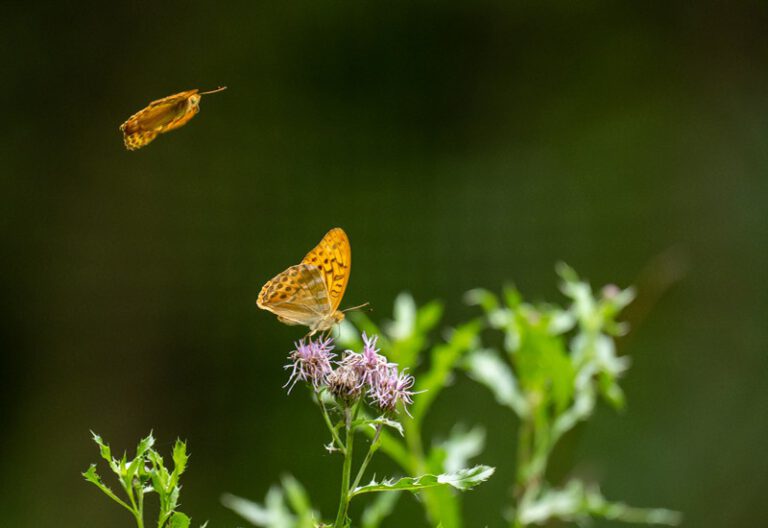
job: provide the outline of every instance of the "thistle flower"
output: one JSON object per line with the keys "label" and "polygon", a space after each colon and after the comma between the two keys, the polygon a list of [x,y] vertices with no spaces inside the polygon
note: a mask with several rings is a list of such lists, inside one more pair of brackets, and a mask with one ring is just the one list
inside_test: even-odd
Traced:
{"label": "thistle flower", "polygon": [[285,365],[285,369],[292,369],[287,384],[289,394],[297,382],[302,381],[310,383],[316,390],[326,383],[327,378],[332,371],[331,360],[336,356],[331,351],[333,347],[333,340],[329,338],[324,340],[310,340],[305,344],[303,340],[294,344],[295,350],[289,354],[290,363]]}
{"label": "thistle flower", "polygon": [[406,415],[411,416],[406,407],[414,402],[412,398],[415,393],[411,390],[415,382],[415,378],[404,372],[399,373],[396,368],[391,368],[387,376],[380,379],[378,385],[370,390],[369,394],[372,400],[372,403],[386,413],[392,413],[396,412],[398,403],[402,401]]}
{"label": "thistle flower", "polygon": [[330,392],[337,398],[345,401],[349,403],[358,399],[362,393],[362,385],[359,375],[355,369],[347,365],[341,365],[327,376],[327,385]]}
{"label": "thistle flower", "polygon": [[388,376],[391,369],[396,368],[396,364],[388,362],[386,357],[379,354],[379,349],[375,347],[378,336],[369,337],[363,332],[362,337],[364,343],[364,347],[362,353],[356,353],[348,350],[344,358],[339,363],[340,366],[348,367],[354,370],[359,380],[359,388],[366,384],[370,390],[374,390],[379,384],[380,380]]}

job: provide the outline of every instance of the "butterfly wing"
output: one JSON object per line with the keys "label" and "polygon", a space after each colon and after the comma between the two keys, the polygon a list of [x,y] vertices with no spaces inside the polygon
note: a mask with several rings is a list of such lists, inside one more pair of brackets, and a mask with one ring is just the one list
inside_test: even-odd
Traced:
{"label": "butterfly wing", "polygon": [[340,304],[348,283],[351,269],[351,248],[349,240],[345,232],[340,228],[334,228],[327,233],[316,247],[307,254],[301,262],[317,267],[322,273],[323,279],[328,291],[328,295],[332,312],[335,312]]}
{"label": "butterfly wing", "polygon": [[124,136],[124,142],[127,149],[133,150],[143,147],[155,139],[157,135],[174,129],[184,125],[197,113],[199,107],[189,105],[187,100],[197,94],[198,89],[182,92],[151,102],[148,106],[135,114],[122,124],[120,129]]}
{"label": "butterfly wing", "polygon": [[322,273],[318,267],[302,263],[291,267],[276,276],[264,285],[257,300],[257,305],[261,308],[275,313],[281,321],[287,324],[296,324],[310,327],[329,316],[332,312],[327,290]]}

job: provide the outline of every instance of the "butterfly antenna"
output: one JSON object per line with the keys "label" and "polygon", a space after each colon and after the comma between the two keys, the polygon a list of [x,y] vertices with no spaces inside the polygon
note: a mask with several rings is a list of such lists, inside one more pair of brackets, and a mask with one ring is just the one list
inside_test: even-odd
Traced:
{"label": "butterfly antenna", "polygon": [[[352,307],[342,310],[342,312],[346,312],[363,308],[370,305],[369,301],[360,305]],[[371,311],[372,311],[372,309],[368,310]]]}
{"label": "butterfly antenna", "polygon": [[223,91],[227,89],[226,85],[221,87],[218,87],[217,89],[209,91],[204,92],[200,92],[199,95],[204,95],[217,93]]}

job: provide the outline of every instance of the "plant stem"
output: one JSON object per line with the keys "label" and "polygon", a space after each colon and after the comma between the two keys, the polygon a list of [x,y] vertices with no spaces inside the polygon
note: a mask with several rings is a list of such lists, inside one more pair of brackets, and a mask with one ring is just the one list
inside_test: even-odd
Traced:
{"label": "plant stem", "polygon": [[321,409],[324,420],[330,432],[335,443],[342,454],[346,455],[346,446],[341,440],[336,429],[332,424],[330,417],[326,408],[322,400],[319,392],[315,393],[318,403]]}
{"label": "plant stem", "polygon": [[350,489],[350,493],[357,488],[364,473],[373,456],[380,444],[380,434],[383,427],[383,424],[378,424],[373,438],[370,445],[368,452],[359,469],[355,479]]}
{"label": "plant stem", "polygon": [[134,493],[133,482],[126,483],[125,481],[121,479],[124,489],[130,501],[131,507],[132,505],[131,511],[133,512],[135,520],[136,520],[137,528],[144,528],[143,517],[143,508],[139,508],[134,497]]}
{"label": "plant stem", "polygon": [[352,424],[358,409],[358,404],[355,404],[352,408],[348,407],[345,408],[345,421],[346,437],[342,475],[342,479],[339,506],[336,519],[334,523],[334,528],[344,528],[348,510],[350,498],[349,488],[353,456],[354,429]]}

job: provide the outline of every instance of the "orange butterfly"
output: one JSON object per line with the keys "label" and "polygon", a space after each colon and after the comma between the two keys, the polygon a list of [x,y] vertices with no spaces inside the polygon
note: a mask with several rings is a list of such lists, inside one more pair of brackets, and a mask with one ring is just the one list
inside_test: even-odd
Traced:
{"label": "orange butterfly", "polygon": [[346,233],[340,228],[334,228],[327,233],[316,247],[305,256],[301,263],[290,267],[266,283],[261,290],[256,304],[261,308],[275,313],[280,321],[289,325],[304,325],[310,328],[310,336],[320,331],[329,330],[344,319],[344,314],[338,308],[348,283],[351,269],[351,247]]}
{"label": "orange butterfly", "polygon": [[195,89],[182,92],[151,102],[148,106],[132,116],[120,126],[126,148],[130,150],[136,150],[145,146],[154,140],[157,135],[176,129],[184,125],[199,112],[199,103],[202,95],[215,93],[225,90],[227,87],[221,87],[215,90],[200,93]]}

